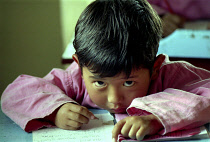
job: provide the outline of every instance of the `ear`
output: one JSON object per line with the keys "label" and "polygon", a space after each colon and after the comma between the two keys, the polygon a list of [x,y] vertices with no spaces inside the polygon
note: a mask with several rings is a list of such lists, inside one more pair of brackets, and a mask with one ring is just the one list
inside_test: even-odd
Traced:
{"label": "ear", "polygon": [[72,58],[79,66],[79,63],[78,56],[75,54],[74,55],[73,53]]}
{"label": "ear", "polygon": [[83,79],[83,73],[82,69],[79,64],[78,56],[75,54],[74,55],[73,53],[72,58],[78,65],[80,67],[82,76],[81,76]]}
{"label": "ear", "polygon": [[162,54],[161,54],[157,56],[153,67],[153,71],[151,76],[151,80],[153,80],[157,78],[158,77],[160,68],[165,59],[165,56]]}

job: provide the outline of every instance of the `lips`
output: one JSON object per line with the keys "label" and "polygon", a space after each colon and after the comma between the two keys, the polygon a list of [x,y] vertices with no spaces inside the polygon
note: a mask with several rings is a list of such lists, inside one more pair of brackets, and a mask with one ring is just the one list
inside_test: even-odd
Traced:
{"label": "lips", "polygon": [[126,108],[119,108],[115,109],[110,109],[115,113],[125,113],[126,112]]}

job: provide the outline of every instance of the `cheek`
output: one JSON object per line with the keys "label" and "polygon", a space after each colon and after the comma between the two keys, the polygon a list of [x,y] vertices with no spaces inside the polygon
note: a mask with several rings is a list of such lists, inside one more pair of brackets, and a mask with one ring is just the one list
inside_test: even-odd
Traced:
{"label": "cheek", "polygon": [[88,87],[87,90],[91,100],[93,100],[91,101],[100,107],[104,106],[106,102],[106,99],[102,93],[102,92],[97,91],[93,88],[92,87]]}
{"label": "cheek", "polygon": [[126,95],[125,99],[123,99],[127,102],[130,102],[130,104],[133,100],[134,99],[136,98],[145,96],[145,94],[141,91],[137,90],[135,91],[129,91],[129,95]]}
{"label": "cheek", "polygon": [[126,97],[128,101],[132,101],[133,99],[146,96],[149,88],[149,82],[145,82],[145,84],[142,84],[136,87],[136,89],[128,91],[127,95],[128,94],[131,94]]}

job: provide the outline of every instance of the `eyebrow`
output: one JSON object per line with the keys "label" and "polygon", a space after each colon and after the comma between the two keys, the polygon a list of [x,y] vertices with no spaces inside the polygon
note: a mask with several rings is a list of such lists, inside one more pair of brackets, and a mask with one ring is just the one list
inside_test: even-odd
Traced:
{"label": "eyebrow", "polygon": [[[89,76],[89,78],[95,79],[106,80],[104,76],[104,78],[99,77],[101,76],[93,75],[95,76]],[[137,78],[139,76],[135,75],[133,76],[128,77],[130,78],[124,77],[119,79],[121,79],[126,80],[134,78]]]}
{"label": "eyebrow", "polygon": [[139,77],[136,75],[132,76],[127,77],[129,78],[125,77],[121,78],[122,79],[126,79],[124,80],[135,78]]}
{"label": "eyebrow", "polygon": [[89,76],[89,78],[96,79],[105,79],[100,77],[100,76],[95,75],[93,76]]}

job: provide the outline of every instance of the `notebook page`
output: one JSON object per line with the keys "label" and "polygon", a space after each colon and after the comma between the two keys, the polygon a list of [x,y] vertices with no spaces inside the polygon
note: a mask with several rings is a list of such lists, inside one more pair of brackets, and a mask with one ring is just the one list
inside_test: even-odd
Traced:
{"label": "notebook page", "polygon": [[71,131],[73,130],[65,130],[58,128],[49,128],[38,130],[33,132],[33,142],[107,142],[112,140],[112,130],[114,126],[113,121],[114,118],[108,113],[104,113],[106,114],[96,114],[94,115],[100,119],[98,120],[90,120],[88,124],[81,126],[83,127],[79,130]]}

